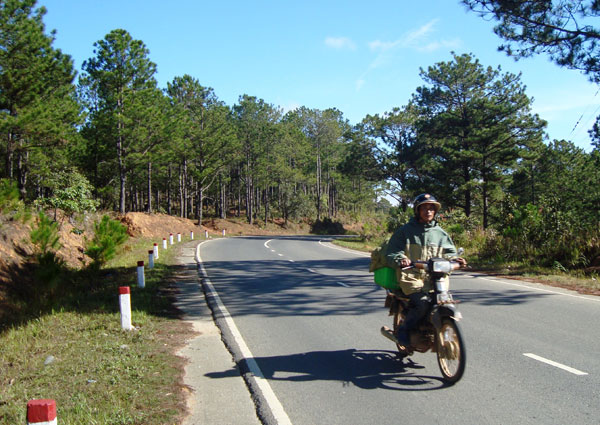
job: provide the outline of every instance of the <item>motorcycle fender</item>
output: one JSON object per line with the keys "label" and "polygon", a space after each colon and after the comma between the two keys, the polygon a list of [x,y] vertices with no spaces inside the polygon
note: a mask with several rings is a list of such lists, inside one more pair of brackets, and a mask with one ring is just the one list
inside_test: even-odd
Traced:
{"label": "motorcycle fender", "polygon": [[438,306],[431,314],[431,321],[436,329],[440,329],[442,324],[442,318],[447,317],[451,317],[458,321],[461,317],[461,315],[453,304],[445,304],[447,305]]}

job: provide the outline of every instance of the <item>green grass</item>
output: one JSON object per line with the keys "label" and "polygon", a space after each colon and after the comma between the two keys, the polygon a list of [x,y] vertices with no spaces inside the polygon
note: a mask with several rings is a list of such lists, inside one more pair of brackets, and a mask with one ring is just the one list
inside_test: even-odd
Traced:
{"label": "green grass", "polygon": [[365,239],[358,236],[354,237],[349,237],[341,239],[335,240],[334,243],[340,246],[356,250],[366,252],[370,252],[382,243],[384,242],[384,239],[378,240],[373,240],[365,241]]}
{"label": "green grass", "polygon": [[[54,303],[54,310],[9,328],[0,335],[0,424],[7,425],[26,423],[26,404],[30,399],[49,398],[56,400],[59,424],[177,424],[186,406],[181,385],[183,360],[173,353],[193,331],[180,321],[172,307],[170,277],[178,270],[174,263],[178,249],[177,243],[165,251],[160,244],[160,256],[152,270],[145,268],[146,288],[137,288],[137,260],[148,261],[148,250],[152,248],[152,240],[129,240],[123,253],[100,272],[96,278],[82,271],[73,280],[75,294]],[[118,286],[131,286],[132,322],[136,330],[126,331],[121,329],[118,299]]]}

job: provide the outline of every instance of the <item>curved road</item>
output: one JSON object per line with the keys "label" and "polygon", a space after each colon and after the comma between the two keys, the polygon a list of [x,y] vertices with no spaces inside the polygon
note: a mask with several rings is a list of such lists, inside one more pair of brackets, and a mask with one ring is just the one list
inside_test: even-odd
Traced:
{"label": "curved road", "polygon": [[[213,288],[243,341],[245,355],[259,370],[264,386],[275,400],[275,418],[295,424],[388,424],[400,422],[415,424],[557,424],[562,423],[597,424],[600,417],[600,298],[584,296],[558,289],[466,273],[455,273],[452,277],[452,289],[464,318],[461,323],[467,346],[468,363],[464,378],[453,387],[443,385],[434,353],[416,354],[408,361],[401,362],[396,358],[394,345],[379,334],[380,326],[391,322],[383,305],[385,291],[374,284],[368,269],[368,255],[336,247],[323,238],[299,236],[295,237],[241,237],[212,240],[201,244],[198,250],[208,287]],[[223,371],[210,376],[216,380],[233,372]]]}

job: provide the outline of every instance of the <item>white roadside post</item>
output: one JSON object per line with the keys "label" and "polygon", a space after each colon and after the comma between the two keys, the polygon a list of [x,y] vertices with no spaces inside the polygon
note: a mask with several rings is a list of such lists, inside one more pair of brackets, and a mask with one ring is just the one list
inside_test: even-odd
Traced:
{"label": "white roadside post", "polygon": [[206,230],[204,231],[205,239],[208,239],[208,231]]}
{"label": "white roadside post", "polygon": [[224,228],[222,231],[222,235],[224,238],[226,234],[226,230]]}
{"label": "white roadside post", "polygon": [[149,269],[155,268],[154,267],[154,250],[149,250],[148,253],[148,263]]}
{"label": "white roadside post", "polygon": [[192,231],[190,231],[190,240],[194,240],[194,232]]}
{"label": "white roadside post", "polygon": [[171,233],[170,232],[169,240],[169,244],[172,245],[174,244],[173,238],[173,234]]}
{"label": "white roadside post", "polygon": [[145,284],[144,265],[144,261],[138,261],[137,264],[138,287],[143,288],[145,288]]}
{"label": "white roadside post", "polygon": [[131,309],[130,291],[130,287],[124,286],[119,288],[119,295],[121,318],[121,325],[123,330],[132,330]]}
{"label": "white roadside post", "polygon": [[163,238],[163,249],[165,249],[166,251],[167,247],[167,242],[166,238]]}
{"label": "white roadside post", "polygon": [[181,233],[177,233],[177,242],[181,242]]}
{"label": "white roadside post", "polygon": [[158,259],[159,258],[158,245],[159,244],[155,243],[153,245],[154,259]]}
{"label": "white roadside post", "polygon": [[56,401],[52,399],[37,399],[28,401],[27,406],[27,425],[57,425]]}

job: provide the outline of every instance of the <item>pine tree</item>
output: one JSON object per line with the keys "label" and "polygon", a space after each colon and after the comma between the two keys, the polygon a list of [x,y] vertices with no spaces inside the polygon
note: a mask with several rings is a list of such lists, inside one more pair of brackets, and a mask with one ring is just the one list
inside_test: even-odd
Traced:
{"label": "pine tree", "polygon": [[116,169],[119,183],[118,210],[123,214],[126,210],[127,173],[135,167],[136,154],[144,156],[163,140],[159,125],[163,99],[155,81],[156,65],[148,59],[149,52],[142,41],[134,40],[128,32],[121,29],[111,31],[101,40],[94,44],[96,56],[84,62],[83,67],[84,73],[80,80],[81,91],[87,94],[86,98],[94,100],[88,104],[94,108],[87,109],[90,115],[86,134],[91,137],[87,142],[93,146],[96,154],[113,151],[115,157],[99,158],[100,161],[108,161]]}
{"label": "pine tree", "polygon": [[46,35],[43,17],[46,12],[44,7],[34,10],[36,0],[8,0],[0,3],[0,131],[2,138],[3,176],[17,180],[22,199],[26,197],[28,184],[33,173],[37,186],[43,186],[43,169],[49,174],[64,163],[62,146],[76,138],[76,126],[80,121],[79,108],[75,98],[73,82],[75,75],[71,58],[52,46],[55,34]]}

